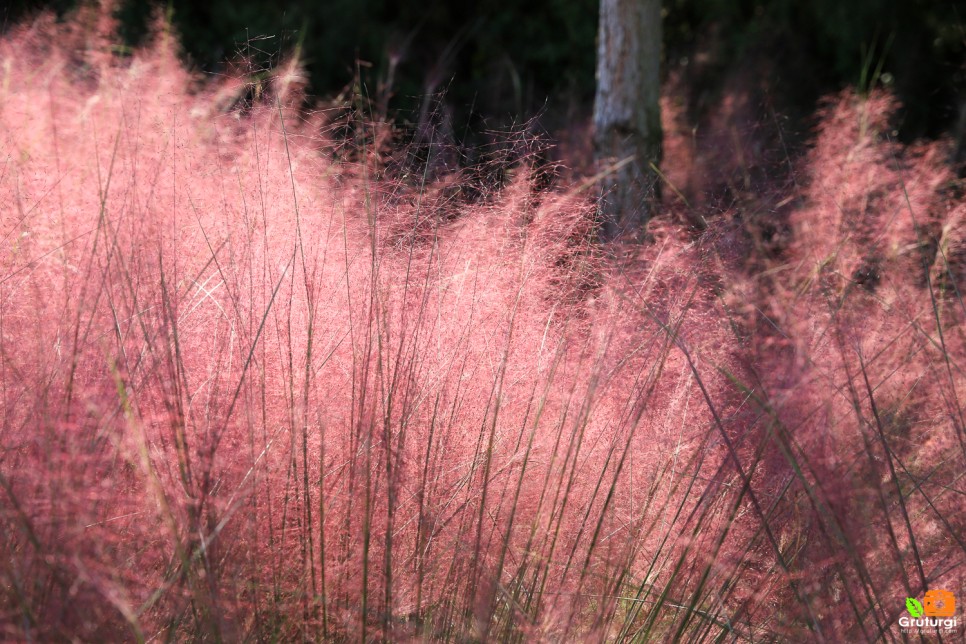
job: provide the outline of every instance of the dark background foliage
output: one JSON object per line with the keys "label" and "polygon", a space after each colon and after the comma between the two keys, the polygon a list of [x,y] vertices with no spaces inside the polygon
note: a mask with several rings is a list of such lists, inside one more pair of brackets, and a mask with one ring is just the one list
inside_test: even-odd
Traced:
{"label": "dark background foliage", "polygon": [[[332,96],[351,83],[359,59],[365,86],[373,93],[395,64],[391,111],[402,120],[414,120],[424,96],[444,91],[458,128],[504,127],[540,114],[542,124],[552,131],[570,125],[575,115],[588,114],[593,98],[597,0],[481,0],[473,3],[444,0],[327,0],[321,3],[307,0],[121,0],[117,12],[121,39],[135,46],[147,35],[154,12],[167,12],[181,38],[184,58],[199,69],[215,73],[228,61],[244,58],[260,69],[270,65],[300,43],[314,96]],[[876,83],[891,84],[904,106],[896,127],[903,140],[937,136],[954,128],[960,106],[966,99],[966,31],[962,6],[955,0],[665,0],[665,67],[668,73],[681,72],[687,77],[689,114],[696,120],[722,95],[730,70],[741,68],[754,75],[779,109],[792,116],[811,113],[819,96],[849,84],[866,90]],[[47,7],[66,20],[78,0],[7,0],[0,23],[10,24],[32,11]]]}

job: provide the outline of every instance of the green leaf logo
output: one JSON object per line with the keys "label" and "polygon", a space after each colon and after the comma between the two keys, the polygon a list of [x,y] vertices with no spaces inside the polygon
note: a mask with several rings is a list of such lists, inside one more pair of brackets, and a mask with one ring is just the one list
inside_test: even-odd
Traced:
{"label": "green leaf logo", "polygon": [[913,618],[920,618],[923,614],[923,607],[920,601],[916,599],[912,598],[906,598],[906,606],[908,611]]}

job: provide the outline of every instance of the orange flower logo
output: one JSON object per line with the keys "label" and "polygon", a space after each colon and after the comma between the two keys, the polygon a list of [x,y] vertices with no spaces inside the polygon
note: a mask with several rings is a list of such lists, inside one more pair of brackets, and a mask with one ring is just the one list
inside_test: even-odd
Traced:
{"label": "orange flower logo", "polygon": [[953,617],[955,613],[955,598],[952,592],[944,590],[930,590],[925,593],[923,601],[924,615],[928,617]]}

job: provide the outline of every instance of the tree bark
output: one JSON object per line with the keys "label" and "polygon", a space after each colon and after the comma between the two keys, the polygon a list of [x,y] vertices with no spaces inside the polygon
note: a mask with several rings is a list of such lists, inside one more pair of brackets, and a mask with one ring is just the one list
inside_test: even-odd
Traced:
{"label": "tree bark", "polygon": [[625,236],[643,238],[647,222],[653,213],[659,196],[658,176],[651,166],[661,163],[662,139],[659,100],[662,33],[660,0],[600,0],[597,66],[597,87],[594,108],[594,140],[598,169],[607,174],[601,182],[602,193],[603,235],[610,239]]}

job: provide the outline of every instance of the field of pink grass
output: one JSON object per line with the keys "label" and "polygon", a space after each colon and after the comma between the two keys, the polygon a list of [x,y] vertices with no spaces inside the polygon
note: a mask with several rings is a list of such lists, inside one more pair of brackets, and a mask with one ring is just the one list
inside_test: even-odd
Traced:
{"label": "field of pink grass", "polygon": [[[484,641],[836,641],[897,640],[905,599],[935,588],[964,591],[964,306],[960,293],[966,256],[963,187],[945,166],[942,142],[904,149],[890,139],[891,98],[879,93],[830,97],[782,206],[782,246],[741,212],[707,213],[708,229],[698,234],[663,216],[652,222],[653,242],[617,253],[595,241],[593,191],[581,182],[538,191],[526,161],[516,163],[507,186],[474,185],[475,200],[450,188],[484,179],[393,173],[383,161],[384,133],[351,104],[317,112],[300,109],[298,68],[290,64],[252,87],[242,78],[200,83],[179,66],[163,31],[145,51],[119,59],[97,29],[69,32],[43,19],[10,32],[0,44],[0,625],[3,639],[105,641]],[[256,99],[249,110],[236,107],[245,92]],[[680,142],[669,119],[669,151]]]}

